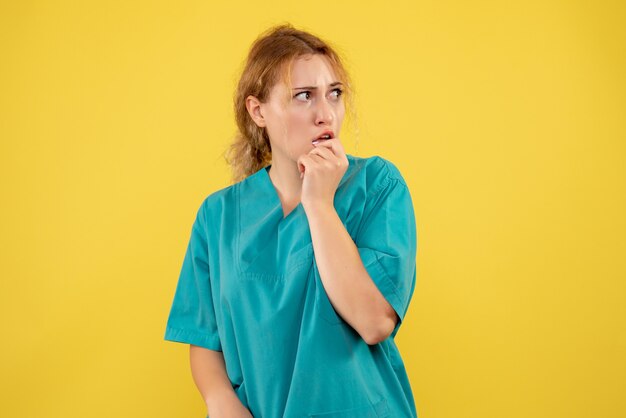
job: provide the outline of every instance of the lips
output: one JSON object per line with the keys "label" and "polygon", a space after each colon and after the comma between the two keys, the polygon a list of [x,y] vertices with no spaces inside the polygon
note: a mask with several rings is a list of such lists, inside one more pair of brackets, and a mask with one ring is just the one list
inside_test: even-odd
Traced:
{"label": "lips", "polygon": [[332,131],[328,130],[327,130],[323,132],[320,135],[311,141],[313,142],[311,143],[316,144],[322,141],[334,138],[334,134]]}

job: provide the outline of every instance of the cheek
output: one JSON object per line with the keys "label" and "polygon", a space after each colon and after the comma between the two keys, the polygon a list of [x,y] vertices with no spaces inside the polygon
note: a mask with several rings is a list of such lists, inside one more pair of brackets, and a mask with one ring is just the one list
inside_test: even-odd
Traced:
{"label": "cheek", "polygon": [[265,114],[267,125],[267,129],[271,136],[273,136],[273,139],[277,139],[283,135],[284,125],[288,117],[281,109],[272,108],[270,111]]}
{"label": "cheek", "polygon": [[289,113],[287,117],[287,121],[290,132],[299,132],[306,129],[306,124],[309,119],[308,113],[304,111],[294,111]]}
{"label": "cheek", "polygon": [[343,118],[345,114],[345,104],[344,100],[341,100],[338,105],[337,108],[337,113],[338,117]]}
{"label": "cheek", "polygon": [[340,123],[341,123],[345,115],[345,109],[342,105],[339,110],[337,112],[337,118]]}

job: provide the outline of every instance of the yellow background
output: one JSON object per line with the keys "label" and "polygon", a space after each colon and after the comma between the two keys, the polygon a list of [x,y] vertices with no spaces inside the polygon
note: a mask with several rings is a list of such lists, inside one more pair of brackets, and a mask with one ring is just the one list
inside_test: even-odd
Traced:
{"label": "yellow background", "polygon": [[1,276],[0,417],[205,417],[204,404],[190,377],[187,346],[163,341],[164,329],[195,212],[206,195],[229,184],[229,169],[221,157],[234,132],[231,97],[247,48],[259,33],[274,24],[289,22],[329,40],[343,53],[357,88],[358,134],[346,130],[342,139],[348,152],[359,156],[380,155],[397,164],[411,188],[418,226],[418,283],[403,327],[396,338],[408,369],[420,418],[624,417],[626,369],[626,80],[626,8],[621,1],[318,1],[314,2],[90,1],[2,1],[0,8],[0,92]]}

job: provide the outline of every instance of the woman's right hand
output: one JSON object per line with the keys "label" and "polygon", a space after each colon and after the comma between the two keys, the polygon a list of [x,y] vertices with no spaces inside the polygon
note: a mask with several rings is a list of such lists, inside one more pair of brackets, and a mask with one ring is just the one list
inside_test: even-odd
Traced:
{"label": "woman's right hand", "polygon": [[192,374],[199,391],[205,401],[209,418],[252,418],[250,411],[243,405],[234,389],[226,371],[225,361],[222,352],[190,344],[190,359]]}

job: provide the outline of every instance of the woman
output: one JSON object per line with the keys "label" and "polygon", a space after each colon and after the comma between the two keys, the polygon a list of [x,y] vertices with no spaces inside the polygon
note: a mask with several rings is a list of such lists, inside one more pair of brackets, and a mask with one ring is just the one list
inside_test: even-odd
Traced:
{"label": "woman", "polygon": [[415,286],[417,235],[410,193],[397,167],[380,157],[360,158],[345,154],[339,136],[345,111],[344,94],[350,87],[347,75],[334,49],[313,35],[285,25],[269,30],[253,43],[235,95],[235,111],[240,135],[231,148],[230,160],[237,182],[206,197],[196,215],[166,329],[165,339],[190,344],[190,358],[193,378],[206,403],[211,418],[234,417],[276,418],[281,417],[417,417],[416,408],[403,362],[393,339],[404,317]]}

